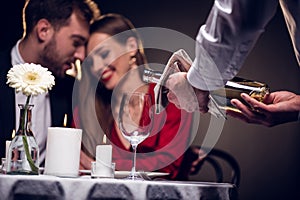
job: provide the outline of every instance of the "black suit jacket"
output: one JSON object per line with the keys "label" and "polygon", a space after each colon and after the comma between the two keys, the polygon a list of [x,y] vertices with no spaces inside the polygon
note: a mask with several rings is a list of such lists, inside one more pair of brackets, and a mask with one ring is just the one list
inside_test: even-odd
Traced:
{"label": "black suit jacket", "polygon": [[[5,157],[5,140],[11,140],[12,129],[15,129],[15,98],[14,89],[10,87],[6,83],[7,79],[6,76],[9,70],[12,66],[11,61],[11,49],[7,49],[0,53],[0,158]],[[64,115],[67,114],[68,118],[67,126],[70,127],[72,120],[72,93],[74,81],[75,80],[71,77],[68,76],[63,79],[55,78],[55,84],[53,88],[49,91],[50,97],[51,114],[52,126],[63,126]]]}

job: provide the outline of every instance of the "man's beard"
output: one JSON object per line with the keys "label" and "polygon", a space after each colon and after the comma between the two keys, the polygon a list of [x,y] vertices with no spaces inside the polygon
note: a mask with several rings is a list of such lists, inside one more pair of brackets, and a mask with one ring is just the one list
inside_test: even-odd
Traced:
{"label": "man's beard", "polygon": [[65,75],[63,71],[61,70],[63,66],[62,65],[64,64],[60,63],[60,56],[57,52],[57,47],[55,39],[54,40],[54,36],[49,43],[44,47],[43,51],[40,55],[41,65],[43,65],[43,67],[47,67],[56,77],[64,77]]}

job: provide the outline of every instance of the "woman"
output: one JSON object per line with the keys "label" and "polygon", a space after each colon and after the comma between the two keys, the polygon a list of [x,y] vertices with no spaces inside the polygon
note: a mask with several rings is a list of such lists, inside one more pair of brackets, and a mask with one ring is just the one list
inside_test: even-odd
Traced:
{"label": "woman", "polygon": [[[141,73],[147,65],[141,41],[134,27],[130,21],[122,16],[115,14],[108,14],[103,16],[91,26],[90,33],[90,37],[87,46],[88,57],[83,64],[83,68],[82,79],[79,86],[79,106],[76,112],[80,117],[76,124],[83,129],[83,141],[81,159],[81,166],[85,168],[90,168],[90,162],[94,159],[96,146],[103,143],[103,136],[106,135],[113,147],[113,160],[116,164],[116,170],[130,170],[132,165],[132,155],[130,144],[122,135],[114,118],[113,113],[118,111],[117,106],[114,106],[112,111],[112,102],[118,102],[113,105],[118,105],[122,91],[138,89],[151,94],[154,101],[154,84],[146,84],[142,82]],[[190,143],[190,135],[192,119],[192,114],[186,112],[182,110],[177,109],[175,105],[169,104],[161,114],[155,115],[154,126],[153,130],[148,138],[138,145],[137,150],[137,170],[150,171],[158,171],[170,173],[169,178],[175,180],[182,161],[182,155],[185,151]]]}

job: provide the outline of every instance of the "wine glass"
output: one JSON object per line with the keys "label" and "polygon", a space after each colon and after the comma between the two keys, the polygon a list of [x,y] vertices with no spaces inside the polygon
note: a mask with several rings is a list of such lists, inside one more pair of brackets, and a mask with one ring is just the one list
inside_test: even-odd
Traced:
{"label": "wine glass", "polygon": [[138,144],[140,143],[148,137],[151,131],[153,126],[154,110],[150,94],[146,93],[136,92],[130,93],[125,93],[122,98],[119,112],[119,116],[118,123],[123,136],[129,141],[131,145],[133,150],[132,169],[130,175],[126,179],[138,180],[143,180],[143,178],[139,177],[136,171],[136,152]]}

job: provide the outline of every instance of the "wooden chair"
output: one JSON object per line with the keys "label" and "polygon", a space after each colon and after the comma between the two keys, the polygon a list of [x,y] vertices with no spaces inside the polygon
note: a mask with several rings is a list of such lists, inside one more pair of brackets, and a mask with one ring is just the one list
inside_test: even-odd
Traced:
{"label": "wooden chair", "polygon": [[[180,171],[177,177],[177,180],[183,180],[188,181],[190,175],[194,175],[200,173],[201,173],[201,169],[206,162],[214,169],[215,175],[215,182],[220,182],[218,183],[226,182],[234,184],[238,189],[240,182],[240,168],[238,163],[234,157],[225,151],[220,149],[214,148],[210,150],[207,148],[202,148],[203,158],[197,165],[193,173],[189,173],[190,171],[192,162],[198,159],[200,147],[198,146],[192,146],[185,152],[182,166],[180,167]],[[230,180],[225,181],[225,170],[230,170],[229,175],[230,173]]]}

